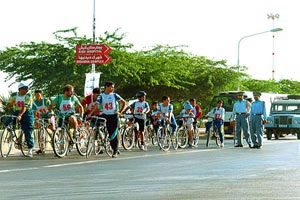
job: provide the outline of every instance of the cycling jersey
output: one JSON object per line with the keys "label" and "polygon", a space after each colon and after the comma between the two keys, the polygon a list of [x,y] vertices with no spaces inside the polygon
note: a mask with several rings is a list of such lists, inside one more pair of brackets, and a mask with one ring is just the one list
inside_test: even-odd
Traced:
{"label": "cycling jersey", "polygon": [[[149,109],[149,105],[146,101],[140,102],[141,101],[137,101],[133,103],[129,106],[134,110],[134,114],[145,114],[145,112]],[[146,119],[146,115],[135,115],[135,118],[142,119]]]}
{"label": "cycling jersey", "polygon": [[171,117],[173,116],[173,105],[171,104],[167,105],[169,106],[164,106],[163,103],[160,103],[158,107],[158,111],[161,113],[162,117],[166,117],[166,115],[170,113]]}
{"label": "cycling jersey", "polygon": [[28,108],[26,109],[31,109],[32,105],[32,97],[30,93],[29,92],[22,96],[20,96],[18,92],[12,94],[8,101],[10,104],[11,102],[13,106],[13,110],[19,111],[24,107]]}
{"label": "cycling jersey", "polygon": [[194,122],[194,118],[195,116],[193,112],[192,111],[189,113],[188,114],[184,108],[180,113],[180,115],[183,119],[185,123],[186,122],[188,124],[192,124]]}
{"label": "cycling jersey", "polygon": [[80,103],[77,97],[76,96],[66,97],[63,95],[57,95],[53,101],[56,105],[57,105],[60,112],[60,113],[65,114],[71,114],[75,113],[75,110],[76,106],[80,105]]}
{"label": "cycling jersey", "polygon": [[121,100],[122,98],[121,96],[115,93],[105,94],[106,93],[102,93],[98,96],[97,101],[98,103],[102,105],[103,113],[103,114],[108,115],[112,115],[117,113],[118,112],[118,108],[117,101]]}
{"label": "cycling jersey", "polygon": [[48,106],[50,105],[50,101],[45,98],[44,98],[39,101],[40,100],[34,100],[32,106],[32,111],[36,113],[36,117],[40,118],[41,116],[45,115],[48,111]]}

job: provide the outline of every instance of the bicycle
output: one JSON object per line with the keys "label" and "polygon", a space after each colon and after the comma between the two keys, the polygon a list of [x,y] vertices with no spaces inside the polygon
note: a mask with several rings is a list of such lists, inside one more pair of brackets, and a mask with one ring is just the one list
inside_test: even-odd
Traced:
{"label": "bicycle", "polygon": [[38,142],[39,148],[42,154],[44,154],[47,147],[47,144],[50,144],[53,150],[52,142],[53,132],[51,134],[48,130],[49,124],[50,124],[48,120],[51,118],[37,118],[39,119],[35,119],[35,121],[38,125],[38,129],[37,127],[36,131],[38,139]]}
{"label": "bicycle", "polygon": [[[25,136],[22,130],[20,130],[18,134],[16,128],[16,120],[17,116],[13,115],[2,115],[0,119],[3,124],[4,124],[4,128],[2,131],[0,141],[0,148],[1,156],[5,158],[8,157],[12,149],[13,143],[15,147],[15,148],[20,150],[23,156],[27,156],[28,150],[27,144],[25,140]],[[5,123],[8,122],[7,124]]]}
{"label": "bicycle", "polygon": [[[122,145],[125,150],[131,150],[135,144],[139,147],[138,148],[142,150],[142,143],[140,135],[138,129],[139,131],[139,126],[137,122],[135,121],[134,116],[140,115],[142,114],[136,114],[128,113],[124,115],[124,116],[126,120],[125,126],[123,127],[122,138]],[[147,138],[149,138],[147,130],[146,131],[146,127],[144,133],[144,138],[145,146],[149,145],[146,139]]]}
{"label": "bicycle", "polygon": [[113,150],[110,145],[110,140],[106,125],[106,119],[101,117],[95,116],[93,116],[92,115],[91,120],[95,119],[92,129],[88,137],[86,157],[88,158],[94,151],[95,155],[96,155],[100,154],[101,150],[105,149],[106,154],[110,157],[112,157],[113,153]]}
{"label": "bicycle", "polygon": [[[206,143],[206,147],[210,146],[209,145],[210,140],[211,140],[213,137],[215,141],[217,146],[219,147],[221,145],[220,136],[220,135],[217,128],[216,127],[214,123],[214,121],[209,121],[211,122],[206,122],[211,124],[207,124],[207,126],[208,132],[206,129],[207,138]],[[208,118],[212,118],[212,119],[214,118],[210,117]]]}
{"label": "bicycle", "polygon": [[158,146],[164,151],[168,151],[170,149],[171,145],[175,151],[176,150],[178,149],[178,138],[177,131],[175,131],[172,135],[171,127],[169,123],[167,123],[166,118],[162,118],[164,119],[161,119],[157,133],[158,142]]}
{"label": "bicycle", "polygon": [[74,143],[75,143],[77,151],[78,151],[79,155],[84,156],[86,156],[87,144],[87,138],[89,134],[89,133],[86,127],[85,123],[82,122],[78,127],[76,131],[73,131],[77,134],[73,138],[71,135],[70,130],[69,132],[68,122],[65,120],[66,116],[65,114],[60,114],[61,116],[61,124],[60,126],[56,128],[56,130],[53,135],[52,140],[52,144],[53,150],[56,156],[61,158],[67,155],[68,151],[71,151],[73,147]]}

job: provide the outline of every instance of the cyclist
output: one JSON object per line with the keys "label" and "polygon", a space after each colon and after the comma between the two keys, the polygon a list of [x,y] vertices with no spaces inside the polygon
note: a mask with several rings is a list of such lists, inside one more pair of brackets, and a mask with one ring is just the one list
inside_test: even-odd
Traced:
{"label": "cyclist", "polygon": [[[52,102],[51,108],[56,108],[59,110],[60,114],[65,115],[65,118],[68,123],[70,128],[73,129],[73,133],[70,133],[74,140],[76,137],[78,124],[79,124],[77,117],[75,115],[77,109],[79,112],[80,117],[83,117],[83,107],[79,101],[79,100],[74,94],[74,87],[71,85],[67,84],[63,89],[63,94],[55,97]],[[74,141],[70,140],[70,145],[73,146],[74,142]],[[59,119],[59,126],[61,125],[62,121],[63,120]]]}
{"label": "cyclist", "polygon": [[192,110],[195,116],[194,125],[196,125],[197,121],[202,117],[203,113],[201,107],[197,104],[196,99],[192,98],[189,100],[189,102],[193,107],[193,109]]}
{"label": "cyclist", "polygon": [[145,150],[144,133],[146,122],[146,117],[149,112],[150,112],[150,108],[148,102],[144,101],[146,100],[146,92],[142,91],[139,91],[136,95],[136,96],[138,99],[139,100],[132,103],[132,104],[128,106],[125,110],[129,109],[133,112],[134,116],[134,121],[138,123],[139,126],[138,135],[141,136],[141,149],[144,150]]}
{"label": "cyclist", "polygon": [[180,113],[180,117],[182,117],[183,121],[186,124],[188,132],[188,144],[189,148],[192,148],[193,140],[193,124],[195,116],[193,112],[193,107],[189,102],[185,102],[184,104],[184,108]]}
{"label": "cyclist", "polygon": [[17,120],[20,122],[22,131],[24,132],[25,138],[28,148],[28,152],[27,156],[29,157],[33,157],[34,137],[33,139],[34,121],[34,115],[32,111],[32,97],[30,93],[29,92],[29,88],[27,84],[25,83],[20,83],[18,86],[18,92],[12,93],[8,101],[7,105],[7,109],[8,111],[12,111],[13,115],[17,115]]}
{"label": "cyclist", "polygon": [[225,113],[225,109],[221,106],[223,105],[223,101],[222,100],[218,100],[217,102],[217,106],[210,111],[206,116],[213,116],[213,122],[214,126],[219,134],[221,144],[219,145],[222,147],[224,147],[224,125]]}
{"label": "cyclist", "polygon": [[[118,114],[124,112],[124,110],[126,102],[121,96],[116,93],[113,92],[115,87],[114,83],[110,81],[106,81],[105,83],[105,87],[104,92],[99,95],[97,99],[97,103],[101,105],[103,109],[101,117],[105,118],[107,121],[107,130],[109,134],[110,138],[110,144],[113,150],[113,154],[112,156],[113,158],[117,157],[118,151],[118,143],[119,143],[117,135],[118,133],[118,123],[119,119]],[[97,108],[95,106],[94,108],[88,115],[88,117],[91,117],[94,112],[95,112]],[[118,101],[121,105],[121,106],[120,110],[118,110]]]}
{"label": "cyclist", "polygon": [[170,97],[166,96],[163,96],[162,99],[162,103],[159,104],[158,109],[160,120],[161,123],[161,120],[166,120],[167,124],[168,122],[172,128],[172,135],[174,135],[176,131],[177,127],[177,125],[173,112],[173,106],[174,105],[170,104]]}
{"label": "cyclist", "polygon": [[159,116],[158,112],[159,114],[158,109],[158,102],[154,101],[156,102],[152,102],[151,107],[151,111],[149,112],[150,116],[151,123],[153,126],[155,134],[156,133],[158,129],[158,125],[159,127],[158,122],[159,117],[158,114]]}
{"label": "cyclist", "polygon": [[[34,115],[36,119],[49,119],[49,114],[53,113],[50,111],[49,113],[49,107],[51,104],[50,100],[46,98],[43,97],[42,90],[35,90],[34,94],[35,96],[35,100],[33,101],[32,108]],[[49,127],[53,132],[55,129],[55,118],[52,114],[52,116],[50,116],[50,123]],[[40,149],[35,152],[37,153],[45,153],[44,150],[45,149]],[[40,128],[40,124],[36,123],[36,128]]]}
{"label": "cyclist", "polygon": [[[100,89],[98,88],[94,88],[92,92],[93,93],[89,95],[84,98],[81,102],[81,103],[84,108],[85,112],[84,111],[84,116],[88,115],[93,109],[97,104],[97,102],[96,104],[97,98],[100,94]],[[98,109],[92,114],[96,115],[100,115],[100,110]]]}

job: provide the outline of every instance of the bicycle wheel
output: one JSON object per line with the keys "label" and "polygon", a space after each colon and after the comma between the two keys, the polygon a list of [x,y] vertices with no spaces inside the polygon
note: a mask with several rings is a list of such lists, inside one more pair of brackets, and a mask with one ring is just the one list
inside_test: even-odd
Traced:
{"label": "bicycle wheel", "polygon": [[26,141],[24,132],[21,130],[20,130],[18,135],[17,133],[17,137],[19,142],[19,147],[23,156],[27,156],[28,154],[28,148],[27,143]]}
{"label": "bicycle wheel", "polygon": [[97,155],[101,153],[102,152],[104,152],[105,148],[105,137],[104,128],[103,128],[101,129],[100,129],[98,134],[96,135],[94,145],[95,155]]}
{"label": "bicycle wheel", "polygon": [[56,156],[60,157],[61,158],[65,156],[68,150],[69,144],[67,132],[65,128],[57,128],[54,134],[53,135],[52,142],[53,150]]}
{"label": "bicycle wheel", "polygon": [[11,151],[13,143],[13,133],[11,129],[5,128],[1,133],[1,137],[0,146],[1,144],[0,148],[1,156],[5,158],[8,157],[8,156]]}
{"label": "bicycle wheel", "polygon": [[170,142],[170,134],[168,134],[168,133],[164,127],[160,127],[158,131],[158,144],[160,148],[164,151],[168,151],[171,145]]}
{"label": "bicycle wheel", "polygon": [[210,130],[206,132],[207,134],[206,147],[210,146],[209,145],[209,144],[211,137],[212,133],[212,129],[208,129]]}
{"label": "bicycle wheel", "polygon": [[110,140],[108,132],[105,137],[104,147],[105,149],[106,154],[110,157],[112,157],[113,154],[113,150],[110,144]]}
{"label": "bicycle wheel", "polygon": [[38,131],[38,142],[39,148],[43,154],[44,152],[45,154],[46,146],[46,141],[47,133],[45,128],[39,128]]}
{"label": "bicycle wheel", "polygon": [[148,146],[151,142],[151,135],[149,134],[152,134],[148,131],[148,127],[146,125],[144,132],[144,138],[145,146]]}
{"label": "bicycle wheel", "polygon": [[135,139],[135,134],[134,127],[132,126],[130,127],[129,127],[125,129],[124,130],[122,134],[122,145],[125,150],[129,150],[133,148],[134,143]]}
{"label": "bicycle wheel", "polygon": [[178,140],[178,144],[179,148],[185,148],[187,146],[188,140],[188,134],[187,130],[182,127],[178,129],[177,134]]}
{"label": "bicycle wheel", "polygon": [[87,145],[89,133],[87,129],[84,127],[80,127],[78,131],[79,133],[79,135],[76,139],[76,148],[79,154],[79,155],[84,156],[86,156],[87,150]]}
{"label": "bicycle wheel", "polygon": [[89,136],[87,138],[87,143],[86,158],[87,158],[91,155],[94,149],[95,139],[94,132],[90,132]]}
{"label": "bicycle wheel", "polygon": [[172,133],[170,139],[171,137],[171,143],[174,150],[177,150],[179,146],[178,138],[177,133],[176,131],[173,135]]}
{"label": "bicycle wheel", "polygon": [[219,146],[221,145],[220,136],[218,132],[215,132],[215,137],[216,145]]}
{"label": "bicycle wheel", "polygon": [[149,137],[151,141],[152,145],[155,145],[153,146],[157,145],[157,134],[154,129],[152,125],[148,126],[147,125],[147,130],[149,134]]}
{"label": "bicycle wheel", "polygon": [[200,132],[199,128],[195,128],[193,131],[193,145],[196,146],[198,145],[200,139],[200,135],[199,130]]}

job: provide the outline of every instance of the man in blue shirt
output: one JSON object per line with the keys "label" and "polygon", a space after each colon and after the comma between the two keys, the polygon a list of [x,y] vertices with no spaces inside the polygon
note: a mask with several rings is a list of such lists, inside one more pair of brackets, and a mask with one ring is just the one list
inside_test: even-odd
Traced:
{"label": "man in blue shirt", "polygon": [[233,107],[233,118],[235,121],[236,127],[237,145],[236,143],[235,147],[243,147],[242,141],[242,137],[241,130],[243,130],[243,133],[245,138],[250,148],[251,146],[251,140],[249,132],[249,123],[248,119],[250,111],[250,108],[251,106],[249,102],[243,98],[244,96],[244,92],[239,92],[237,95],[238,100],[235,103]]}
{"label": "man in blue shirt", "polygon": [[265,102],[260,100],[261,93],[259,92],[254,92],[254,97],[255,101],[252,103],[250,115],[250,124],[251,128],[250,130],[251,138],[253,143],[253,147],[250,148],[255,148],[260,149],[263,143],[263,126],[266,122],[266,111]]}

